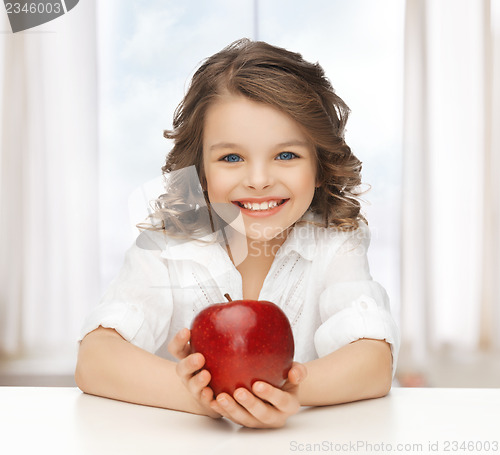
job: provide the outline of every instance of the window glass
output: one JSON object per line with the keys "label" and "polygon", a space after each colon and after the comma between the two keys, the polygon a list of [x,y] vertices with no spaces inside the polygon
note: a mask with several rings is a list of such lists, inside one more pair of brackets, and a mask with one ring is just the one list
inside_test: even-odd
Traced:
{"label": "window glass", "polygon": [[373,277],[387,288],[395,310],[399,307],[399,216],[401,158],[404,2],[397,0],[311,0],[307,2],[294,0],[241,0],[237,2],[225,0],[175,2],[162,0],[136,1],[109,0],[98,3],[100,57],[100,89],[101,111],[100,124],[101,206],[100,213],[103,290],[118,271],[126,249],[134,239],[129,216],[128,199],[135,189],[160,175],[160,168],[171,145],[162,136],[163,130],[171,127],[174,109],[181,100],[188,82],[199,62],[240,37],[256,38],[303,54],[307,60],[320,62],[337,92],[351,108],[352,113],[347,127],[346,140],[363,164],[363,180],[373,188],[364,196],[364,207],[372,232],[372,243],[369,254]]}

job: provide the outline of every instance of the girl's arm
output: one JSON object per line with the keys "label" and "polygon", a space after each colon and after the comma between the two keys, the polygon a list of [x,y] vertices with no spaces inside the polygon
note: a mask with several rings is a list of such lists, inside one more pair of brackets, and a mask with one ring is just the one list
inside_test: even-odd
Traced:
{"label": "girl's arm", "polygon": [[335,404],[385,396],[389,392],[392,382],[392,357],[390,345],[383,340],[361,339],[341,348],[321,358],[306,363],[307,376],[299,386],[298,394],[301,405],[306,406],[315,406]]}
{"label": "girl's arm", "polygon": [[184,386],[176,372],[176,363],[162,358],[141,349],[122,338],[115,330],[100,327],[84,337],[81,341],[75,375],[75,380],[78,387],[86,393],[128,402],[183,411],[215,417],[220,417],[210,407],[194,397]]}

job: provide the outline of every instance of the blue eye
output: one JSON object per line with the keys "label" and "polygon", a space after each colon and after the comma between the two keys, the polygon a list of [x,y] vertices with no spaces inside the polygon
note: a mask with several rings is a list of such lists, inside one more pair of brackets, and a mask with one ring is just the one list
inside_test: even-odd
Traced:
{"label": "blue eye", "polygon": [[241,159],[238,155],[234,154],[230,154],[225,156],[221,159],[227,162],[236,162],[241,161]]}
{"label": "blue eye", "polygon": [[291,152],[282,152],[278,155],[277,159],[282,160],[290,160],[298,157],[297,156],[297,155]]}

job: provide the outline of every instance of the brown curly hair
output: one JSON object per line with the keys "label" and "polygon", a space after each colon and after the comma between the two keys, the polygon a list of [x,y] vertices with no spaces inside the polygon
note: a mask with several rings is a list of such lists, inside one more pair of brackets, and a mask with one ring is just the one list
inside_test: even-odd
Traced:
{"label": "brown curly hair", "polygon": [[[285,113],[300,125],[314,146],[317,166],[317,182],[321,185],[316,191],[310,207],[311,211],[320,215],[323,221],[322,226],[350,230],[358,228],[360,220],[366,221],[360,212],[359,189],[361,182],[361,164],[344,140],[344,130],[350,109],[335,92],[320,65],[306,62],[301,55],[263,42],[240,39],[204,61],[195,73],[185,97],[174,113],[173,130],[166,130],[163,136],[174,141],[174,147],[167,156],[165,165],[161,168],[164,174],[195,165],[202,187],[207,189],[203,166],[203,131],[205,115],[210,104],[226,93],[242,95],[254,101],[270,105]],[[188,234],[195,229],[196,223],[191,214],[175,210],[176,204],[182,204],[180,195],[193,191],[183,187],[183,181],[171,181],[170,190],[155,201],[156,214],[162,221],[162,229]],[[208,206],[208,198],[205,191],[205,198]],[[164,221],[175,219],[174,223]]]}

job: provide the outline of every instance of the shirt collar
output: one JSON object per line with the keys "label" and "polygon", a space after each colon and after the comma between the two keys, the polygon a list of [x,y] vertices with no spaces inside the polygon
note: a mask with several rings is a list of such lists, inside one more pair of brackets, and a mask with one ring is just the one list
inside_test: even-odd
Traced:
{"label": "shirt collar", "polygon": [[177,239],[169,238],[161,253],[161,257],[172,260],[191,260],[206,266],[208,267],[215,262],[222,254],[227,255],[220,243],[216,241],[216,236],[212,233],[198,240],[184,239]]}
{"label": "shirt collar", "polygon": [[[225,257],[229,260],[224,245],[216,241],[216,235],[213,233],[199,239],[208,243],[204,243],[187,239],[178,239],[168,238],[161,248],[161,257],[173,260],[191,260],[208,267],[215,266],[215,264],[221,265],[220,259],[221,255]],[[316,251],[317,235],[317,227],[308,223],[295,225],[285,241],[278,251],[277,256],[281,257],[286,256],[293,252],[297,253],[305,259],[311,261],[314,259]],[[312,214],[306,213],[301,220],[307,221],[318,221]]]}
{"label": "shirt collar", "polygon": [[279,256],[288,255],[292,252],[296,252],[305,259],[311,261],[314,259],[316,251],[316,230],[314,226],[309,223],[303,224],[295,225],[285,241],[278,251]]}

